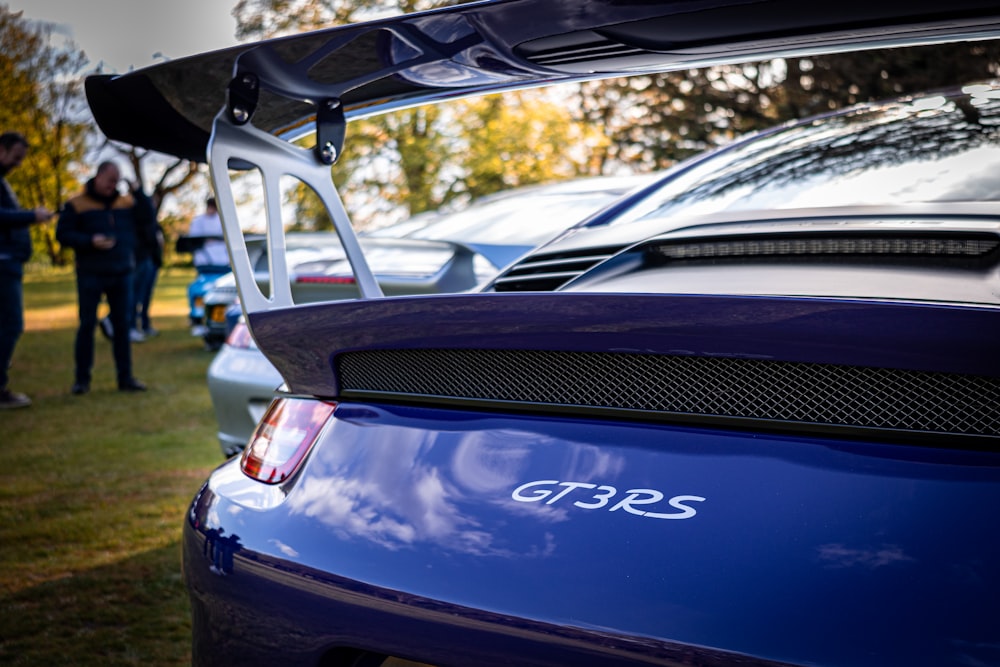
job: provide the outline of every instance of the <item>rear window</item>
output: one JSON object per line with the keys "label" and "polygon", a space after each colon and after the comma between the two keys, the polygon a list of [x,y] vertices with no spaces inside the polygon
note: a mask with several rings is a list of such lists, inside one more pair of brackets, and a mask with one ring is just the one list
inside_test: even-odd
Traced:
{"label": "rear window", "polygon": [[1000,200],[1000,100],[1000,91],[986,86],[968,88],[972,95],[924,97],[909,103],[897,103],[839,115],[763,134],[755,140],[723,150],[665,183],[657,192],[613,224],[649,217],[710,214],[725,211],[828,207],[839,206]]}

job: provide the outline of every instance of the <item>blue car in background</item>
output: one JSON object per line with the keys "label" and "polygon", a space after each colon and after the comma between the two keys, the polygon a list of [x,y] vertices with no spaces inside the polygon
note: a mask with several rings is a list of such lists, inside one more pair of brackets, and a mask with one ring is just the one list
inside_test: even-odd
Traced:
{"label": "blue car in background", "polygon": [[187,292],[189,307],[189,323],[195,333],[200,333],[205,324],[205,296],[212,288],[216,280],[224,274],[224,272],[208,272],[198,271],[194,280],[188,285]]}
{"label": "blue car in background", "polygon": [[[188,285],[187,290],[189,324],[194,335],[202,336],[206,330],[206,315],[205,302],[206,296],[213,288],[217,280],[228,273],[228,268],[216,266],[196,267],[196,275],[194,280]],[[192,253],[204,242],[205,238],[182,235],[178,237],[175,248],[178,253]],[[259,256],[265,246],[263,236],[250,234],[246,238],[246,245],[248,252],[255,258]]]}
{"label": "blue car in background", "polygon": [[[588,221],[515,262],[483,290],[385,297],[331,183],[329,166],[352,118],[466,96],[614,76],[638,76],[691,67],[952,40],[1000,38],[1000,7],[984,2],[849,3],[499,0],[464,4],[237,47],[115,76],[88,78],[90,108],[108,137],[210,163],[247,324],[246,331],[285,383],[265,409],[244,452],[215,469],[194,497],[183,520],[183,576],[192,601],[192,664],[417,667],[700,666],[806,667],[963,666],[1000,664],[1000,540],[994,515],[1000,504],[1000,203],[1000,87],[993,81],[772,132],[690,164],[658,189]],[[267,182],[297,178],[322,197],[341,238],[358,297],[330,302],[296,303],[280,228],[269,229],[270,293],[261,292],[241,237],[229,171],[255,167]],[[833,171],[811,167],[839,153]],[[886,169],[854,180],[873,161]],[[280,207],[278,188],[269,188],[268,205]]]}

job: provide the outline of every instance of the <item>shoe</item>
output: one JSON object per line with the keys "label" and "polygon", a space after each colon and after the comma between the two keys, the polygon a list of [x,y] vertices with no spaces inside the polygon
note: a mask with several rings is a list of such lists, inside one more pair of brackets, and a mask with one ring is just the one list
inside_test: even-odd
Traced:
{"label": "shoe", "polygon": [[143,342],[145,339],[145,335],[140,331],[136,329],[131,329],[129,332],[129,337],[131,342],[136,343]]}
{"label": "shoe", "polygon": [[16,392],[13,392],[7,389],[0,390],[0,409],[17,408],[31,406],[31,400],[24,394]]}
{"label": "shoe", "polygon": [[208,331],[208,327],[204,325],[196,325],[191,327],[191,335],[194,337],[201,337],[205,335]]}
{"label": "shoe", "polygon": [[140,381],[134,378],[129,379],[124,381],[120,381],[118,385],[119,391],[128,392],[139,392],[147,390],[147,386]]}
{"label": "shoe", "polygon": [[151,338],[159,335],[159,331],[151,327],[147,327],[142,332],[146,338]]}
{"label": "shoe", "polygon": [[74,383],[71,388],[71,393],[75,395],[81,395],[85,394],[89,392],[89,384],[80,382]]}
{"label": "shoe", "polygon": [[113,340],[113,326],[109,316],[106,316],[99,321],[99,327],[103,335],[109,340]]}

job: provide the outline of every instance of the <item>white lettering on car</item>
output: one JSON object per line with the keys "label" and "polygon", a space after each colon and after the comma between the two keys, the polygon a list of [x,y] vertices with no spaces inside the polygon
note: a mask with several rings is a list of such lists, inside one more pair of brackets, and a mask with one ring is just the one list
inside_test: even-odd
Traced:
{"label": "white lettering on car", "polygon": [[[545,505],[551,505],[565,498],[577,507],[590,510],[606,508],[619,492],[615,487],[582,482],[563,482],[556,480],[538,480],[519,485],[510,496],[517,502],[528,503],[546,501]],[[627,513],[645,518],[662,519],[686,519],[696,516],[697,510],[689,504],[705,502],[705,497],[690,495],[677,495],[666,500],[667,505],[677,511],[671,512],[647,511],[644,507],[660,503],[667,497],[662,492],[654,489],[627,489],[617,502],[608,508],[609,513],[622,509]]]}

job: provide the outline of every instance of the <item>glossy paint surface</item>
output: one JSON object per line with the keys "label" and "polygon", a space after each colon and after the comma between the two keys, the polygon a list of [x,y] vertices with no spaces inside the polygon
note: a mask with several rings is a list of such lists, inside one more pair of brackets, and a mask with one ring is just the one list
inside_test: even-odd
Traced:
{"label": "glossy paint surface", "polygon": [[338,395],[332,360],[336,353],[367,348],[426,348],[550,349],[720,356],[931,370],[1000,377],[1000,358],[993,352],[1000,335],[1000,314],[997,309],[906,303],[889,303],[804,298],[676,295],[528,293],[524,294],[473,294],[406,297],[325,304],[250,314],[249,321],[259,344],[295,392],[326,396]]}
{"label": "glossy paint surface", "polygon": [[[513,658],[517,664],[566,664],[569,637],[578,664],[669,664],[687,649],[708,664],[727,664],[723,650],[769,661],[816,665],[928,665],[995,664],[1000,658],[997,645],[1000,545],[994,514],[1000,503],[1000,455],[593,421],[503,417],[485,414],[341,404],[299,475],[281,487],[267,487],[245,478],[231,462],[215,473],[192,507],[186,532],[186,571],[196,609],[211,609],[215,630],[230,638],[208,649],[267,654],[246,640],[256,624],[269,644],[281,643],[282,627],[297,628],[296,649],[313,656],[329,645],[392,647],[397,654],[440,664],[501,664],[488,655],[505,638],[549,642],[548,650]],[[425,633],[471,622],[493,640],[476,640],[454,631],[430,643]],[[399,629],[375,631],[371,614]],[[466,662],[443,659],[464,654]]]}

